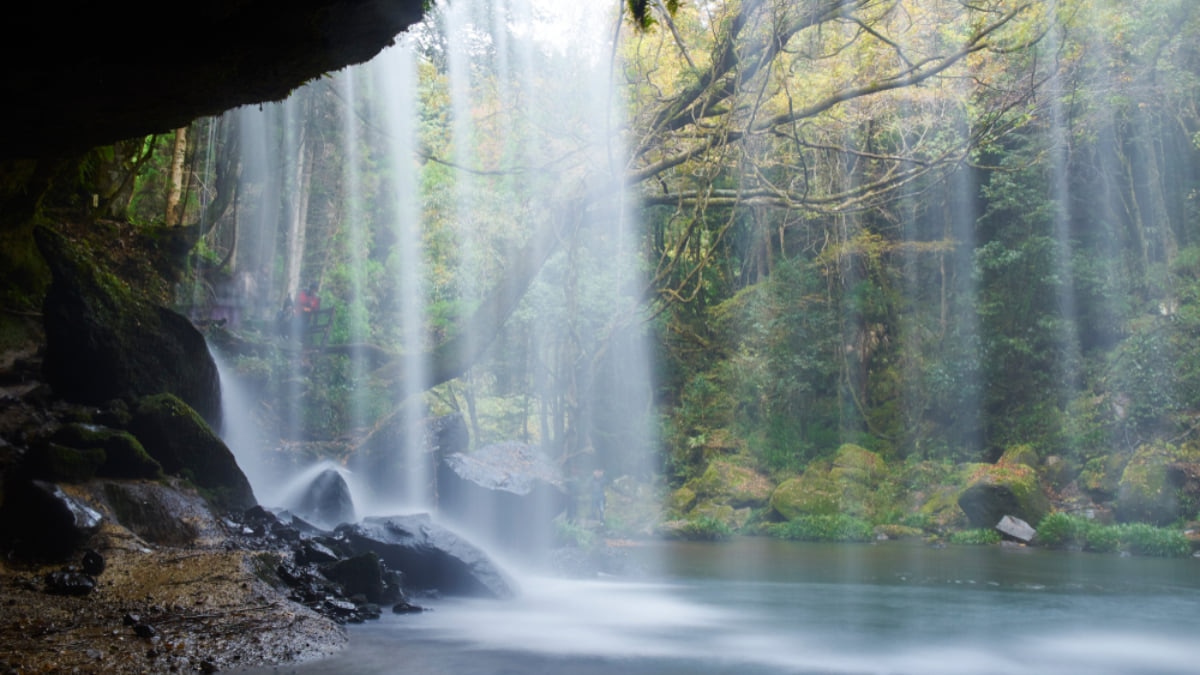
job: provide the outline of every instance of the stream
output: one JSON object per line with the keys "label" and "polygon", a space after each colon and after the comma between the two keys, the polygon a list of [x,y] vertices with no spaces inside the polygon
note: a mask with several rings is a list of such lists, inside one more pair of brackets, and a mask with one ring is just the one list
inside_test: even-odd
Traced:
{"label": "stream", "polygon": [[934,548],[915,542],[844,545],[789,543],[759,537],[720,543],[657,543],[633,552],[648,571],[637,579],[568,580],[525,575],[520,598],[507,602],[453,598],[422,601],[433,611],[409,616],[386,615],[382,620],[350,628],[351,645],[345,652],[321,662],[253,672],[498,674],[507,673],[618,674],[934,673],[1144,673],[1193,673],[1200,667],[1200,580],[1195,559],[1169,560],[991,546]]}

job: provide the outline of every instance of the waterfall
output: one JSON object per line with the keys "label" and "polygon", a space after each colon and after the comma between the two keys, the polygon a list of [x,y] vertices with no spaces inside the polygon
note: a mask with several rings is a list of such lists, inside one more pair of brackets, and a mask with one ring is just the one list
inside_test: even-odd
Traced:
{"label": "waterfall", "polygon": [[[640,236],[624,195],[625,150],[620,139],[623,103],[612,88],[616,7],[568,6],[541,0],[461,1],[437,6],[427,19],[370,62],[306,85],[285,102],[235,111],[242,171],[237,203],[225,216],[242,252],[232,266],[260,278],[261,303],[243,327],[278,345],[277,357],[255,357],[274,379],[260,387],[265,405],[236,405],[229,415],[257,411],[268,431],[236,451],[255,468],[251,479],[262,496],[325,460],[361,474],[360,513],[438,509],[427,419],[456,413],[469,434],[469,450],[512,441],[534,449],[560,471],[560,490],[594,475],[649,477],[651,382],[641,297]],[[316,327],[287,307],[315,284],[329,327]],[[541,517],[547,524],[563,506],[551,499]],[[462,527],[497,528],[485,518]],[[534,539],[549,545],[550,531]],[[583,501],[576,488],[567,500]]]}

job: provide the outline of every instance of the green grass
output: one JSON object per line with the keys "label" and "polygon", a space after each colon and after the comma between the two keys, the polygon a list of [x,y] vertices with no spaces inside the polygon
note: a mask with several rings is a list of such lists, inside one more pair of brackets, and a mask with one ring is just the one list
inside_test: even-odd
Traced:
{"label": "green grass", "polygon": [[765,528],[768,534],[785,540],[824,542],[862,542],[874,540],[873,527],[865,521],[843,514],[832,515],[814,515],[800,516],[785,523],[770,525]]}
{"label": "green grass", "polygon": [[1158,527],[1143,523],[1130,523],[1114,525],[1104,525],[1079,516],[1062,513],[1054,513],[1045,517],[1038,526],[1035,543],[1051,548],[1076,548],[1097,552],[1121,551],[1136,555],[1155,557],[1184,557],[1191,554],[1191,544],[1180,530]]}

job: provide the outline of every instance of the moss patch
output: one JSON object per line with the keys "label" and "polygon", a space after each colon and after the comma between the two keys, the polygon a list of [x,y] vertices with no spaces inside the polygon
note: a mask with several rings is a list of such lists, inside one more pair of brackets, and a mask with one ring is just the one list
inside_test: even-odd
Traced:
{"label": "moss patch", "polygon": [[170,394],[160,394],[139,399],[129,429],[151,456],[160,463],[164,471],[187,477],[215,504],[223,508],[237,510],[248,508],[256,503],[249,483],[230,450],[191,408],[178,398]]}
{"label": "moss patch", "polygon": [[1193,517],[1195,513],[1183,513],[1185,505],[1190,506],[1190,500],[1181,495],[1177,472],[1172,471],[1172,466],[1188,460],[1191,453],[1171,444],[1160,442],[1139,447],[1125,467],[1118,483],[1115,510],[1118,519],[1127,522],[1142,522],[1165,525],[1181,518]]}
{"label": "moss patch", "polygon": [[958,497],[957,502],[975,528],[992,528],[1007,514],[1029,522],[1039,522],[1049,511],[1049,502],[1042,490],[1035,471],[1028,465],[1001,461],[995,464],[981,464],[969,465],[966,469],[968,473],[967,486]]}

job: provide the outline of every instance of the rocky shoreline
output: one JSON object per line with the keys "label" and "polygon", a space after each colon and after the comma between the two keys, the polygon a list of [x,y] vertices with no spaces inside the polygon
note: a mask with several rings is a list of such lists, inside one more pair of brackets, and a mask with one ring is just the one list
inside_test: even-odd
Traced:
{"label": "rocky shoreline", "polygon": [[48,592],[46,577],[64,566],[0,563],[0,673],[101,673],[216,672],[229,669],[310,660],[335,653],[347,644],[345,629],[331,619],[290,600],[285,589],[268,582],[263,574],[263,552],[230,549],[219,540],[187,548],[151,546],[119,525],[108,524],[95,537],[96,550],[106,559],[105,570],[97,576],[95,589],[83,596]]}

